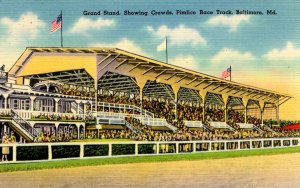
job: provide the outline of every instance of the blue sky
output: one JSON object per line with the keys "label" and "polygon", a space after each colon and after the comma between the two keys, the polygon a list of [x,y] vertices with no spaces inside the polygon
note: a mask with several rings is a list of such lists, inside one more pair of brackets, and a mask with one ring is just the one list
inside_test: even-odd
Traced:
{"label": "blue sky", "polygon": [[[50,34],[49,30],[51,21],[57,17],[62,9],[63,13],[63,24],[64,46],[84,47],[97,46],[119,47],[125,50],[142,54],[161,61],[165,61],[164,37],[168,35],[169,47],[169,62],[176,65],[192,69],[219,77],[222,71],[231,65],[233,72],[233,80],[240,82],[296,95],[300,94],[299,74],[300,63],[300,2],[294,1],[281,1],[277,0],[257,1],[232,0],[228,1],[162,1],[100,1],[96,2],[78,1],[25,1],[16,1],[0,0],[0,64],[4,64],[10,67],[17,59],[27,46],[60,46],[60,31]],[[139,10],[148,12],[148,16],[83,16],[83,10],[92,11],[119,10],[122,15],[124,10],[135,11]],[[265,15],[216,15],[216,9],[225,10],[261,10]],[[198,15],[191,15],[153,16],[149,14],[153,10],[159,11],[170,10],[175,14],[177,9],[184,10],[195,10]],[[208,10],[213,11],[214,15],[199,15],[198,10]],[[271,16],[265,14],[268,9],[276,10],[277,15]],[[300,101],[296,96],[296,100],[300,106]]]}

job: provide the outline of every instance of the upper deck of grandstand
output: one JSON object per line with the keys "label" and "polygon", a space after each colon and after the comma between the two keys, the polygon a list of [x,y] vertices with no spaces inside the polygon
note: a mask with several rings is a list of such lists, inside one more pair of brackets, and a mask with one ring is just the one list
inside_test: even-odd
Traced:
{"label": "upper deck of grandstand", "polygon": [[247,104],[249,99],[258,101],[262,104],[271,103],[279,106],[291,98],[290,95],[226,80],[158,61],[150,58],[139,55],[115,48],[44,48],[28,47],[8,72],[9,76],[15,77],[17,84],[25,84],[27,80],[31,80],[28,84],[32,86],[40,81],[50,80],[70,85],[73,85],[82,90],[87,89],[88,92],[94,91],[100,89],[119,92],[129,92],[137,95],[143,93],[143,96],[156,97],[160,97],[176,101],[185,100],[189,100],[199,102],[204,101],[208,103],[216,103],[222,105],[228,100],[229,96],[240,98],[242,102]]}
{"label": "upper deck of grandstand", "polygon": [[[264,119],[270,119],[279,121],[279,106],[293,97],[285,94],[230,81],[179,67],[115,48],[39,48],[31,47],[26,49],[8,72],[9,79],[7,83],[0,85],[0,115],[11,120],[11,126],[25,137],[32,141],[37,134],[35,130],[39,130],[58,133],[60,131],[74,133],[70,137],[78,138],[82,135],[100,135],[99,130],[103,131],[111,129],[121,133],[120,129],[124,130],[136,140],[159,140],[163,138],[168,140],[189,139],[193,137],[198,139],[241,138],[261,136],[271,137],[277,134],[268,126],[264,125]],[[154,130],[164,131],[161,133],[154,133]],[[171,134],[167,131],[177,132]],[[88,128],[88,133],[84,131]]]}

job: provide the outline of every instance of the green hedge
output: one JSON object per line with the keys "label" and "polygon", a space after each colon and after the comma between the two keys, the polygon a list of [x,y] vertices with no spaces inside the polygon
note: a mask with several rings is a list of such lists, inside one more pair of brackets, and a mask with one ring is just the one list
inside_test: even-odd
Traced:
{"label": "green hedge", "polygon": [[155,154],[156,152],[156,144],[139,144],[138,147],[138,153],[141,154]]}
{"label": "green hedge", "polygon": [[62,158],[68,158],[79,157],[80,153],[80,146],[78,145],[68,145],[64,146],[52,146],[52,157],[53,159]]}
{"label": "green hedge", "polygon": [[112,155],[128,155],[135,154],[135,144],[113,144],[112,147]]}
{"label": "green hedge", "polygon": [[17,149],[17,159],[18,161],[35,160],[43,160],[48,159],[48,146],[18,146]]}
{"label": "green hedge", "polygon": [[88,157],[91,156],[108,156],[108,153],[109,147],[106,143],[106,145],[102,144],[104,145],[85,145],[84,150],[84,156]]}

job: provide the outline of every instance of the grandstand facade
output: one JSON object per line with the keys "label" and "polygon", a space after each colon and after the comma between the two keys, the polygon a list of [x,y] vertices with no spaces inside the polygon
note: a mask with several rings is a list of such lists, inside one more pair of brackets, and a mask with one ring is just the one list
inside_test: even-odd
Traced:
{"label": "grandstand facade", "polygon": [[[276,134],[272,127],[265,125],[264,120],[269,119],[279,121],[279,107],[293,97],[289,95],[225,80],[158,61],[122,50],[114,48],[27,48],[7,74],[8,80],[0,84],[0,109],[1,135],[6,132],[16,131],[18,141],[36,142],[46,137],[52,141],[62,141],[89,137],[94,138],[110,136],[114,135],[120,138],[129,137],[143,140],[172,139],[174,134],[178,135],[173,139],[204,139],[209,136],[211,132],[232,132],[232,134],[221,133],[229,138],[239,136],[238,130],[247,130],[247,134],[268,135]],[[165,137],[161,133],[168,133]]]}

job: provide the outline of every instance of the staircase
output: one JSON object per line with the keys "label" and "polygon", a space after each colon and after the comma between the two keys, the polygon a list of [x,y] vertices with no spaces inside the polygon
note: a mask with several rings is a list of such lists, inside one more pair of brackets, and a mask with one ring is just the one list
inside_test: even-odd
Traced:
{"label": "staircase", "polygon": [[23,119],[13,110],[11,110],[11,114],[10,114],[12,119],[11,123],[12,127],[15,131],[21,135],[27,140],[32,142],[33,140],[34,142],[34,137],[38,135],[38,132],[33,128],[31,126],[28,122]]}
{"label": "staircase", "polygon": [[132,125],[127,121],[125,121],[125,126],[130,129],[130,130],[136,134],[142,134],[142,132],[137,128]]}
{"label": "staircase", "polygon": [[264,131],[260,129],[260,128],[255,125],[253,125],[253,129],[261,133],[265,132]]}
{"label": "staircase", "polygon": [[203,123],[203,127],[206,131],[211,132],[212,131],[209,127],[208,125],[204,124]]}
{"label": "staircase", "polygon": [[273,133],[276,133],[276,131],[275,131],[268,126],[264,124],[261,125],[263,126],[269,131]]}

